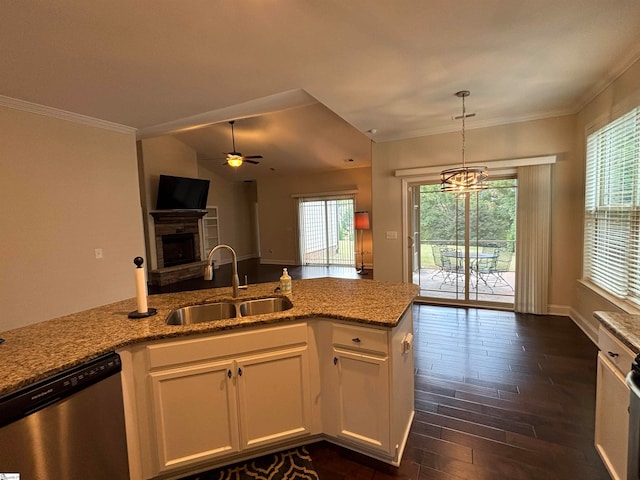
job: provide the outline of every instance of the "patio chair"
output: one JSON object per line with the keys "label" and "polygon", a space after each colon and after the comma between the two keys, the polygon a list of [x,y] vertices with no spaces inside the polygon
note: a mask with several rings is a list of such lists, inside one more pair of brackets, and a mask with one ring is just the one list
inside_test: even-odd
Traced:
{"label": "patio chair", "polygon": [[[497,266],[498,254],[497,252],[485,252],[488,253],[492,253],[492,256],[481,256],[479,255],[471,265],[472,274],[471,279],[473,287],[477,289],[479,287],[479,283],[482,282],[491,293],[494,293],[492,288],[487,281],[495,274]],[[473,279],[477,280],[475,284],[473,284]]]}
{"label": "patio chair", "polygon": [[494,272],[492,272],[493,282],[492,287],[498,287],[507,286],[513,291],[513,286],[505,279],[504,274],[510,271],[510,268],[512,261],[514,253],[509,251],[503,250],[498,250],[498,256],[496,260],[496,264]]}
{"label": "patio chair", "polygon": [[442,254],[441,247],[435,244],[431,244],[434,263],[436,267],[436,272],[432,275],[432,279],[439,275],[444,278],[445,274]]}
{"label": "patio chair", "polygon": [[458,253],[454,250],[449,248],[444,247],[440,250],[443,267],[443,281],[439,288],[446,284],[455,285],[460,279],[464,277],[464,266],[462,265],[463,259],[460,258]]}

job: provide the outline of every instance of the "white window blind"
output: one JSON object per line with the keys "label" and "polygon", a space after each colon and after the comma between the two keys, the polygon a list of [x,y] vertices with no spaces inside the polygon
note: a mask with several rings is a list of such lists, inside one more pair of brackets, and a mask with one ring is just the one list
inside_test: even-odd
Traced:
{"label": "white window blind", "polygon": [[640,106],[587,136],[586,168],[584,278],[619,298],[640,304]]}

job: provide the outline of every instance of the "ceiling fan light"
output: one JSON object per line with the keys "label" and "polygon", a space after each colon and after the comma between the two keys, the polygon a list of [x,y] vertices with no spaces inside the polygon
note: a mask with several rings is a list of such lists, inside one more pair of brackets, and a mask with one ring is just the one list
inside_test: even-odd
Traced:
{"label": "ceiling fan light", "polygon": [[243,158],[241,156],[237,155],[228,155],[227,160],[228,165],[232,167],[236,168],[241,166],[243,162]]}

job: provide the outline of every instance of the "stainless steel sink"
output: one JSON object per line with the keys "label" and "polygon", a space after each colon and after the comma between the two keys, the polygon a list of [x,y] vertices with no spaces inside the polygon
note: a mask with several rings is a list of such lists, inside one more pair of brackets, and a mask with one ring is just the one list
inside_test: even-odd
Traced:
{"label": "stainless steel sink", "polygon": [[269,298],[266,298],[246,301],[239,304],[239,310],[240,316],[247,316],[279,312],[287,310],[293,307],[291,301],[286,297],[273,297]]}
{"label": "stainless steel sink", "polygon": [[220,302],[205,304],[187,306],[171,311],[164,322],[169,325],[188,325],[197,323],[263,314],[279,312],[287,310],[293,307],[291,301],[286,297],[270,297],[240,302]]}
{"label": "stainless steel sink", "polygon": [[203,322],[233,318],[237,317],[237,311],[235,303],[225,302],[213,303],[188,306],[173,310],[165,319],[165,323],[169,325],[188,325]]}

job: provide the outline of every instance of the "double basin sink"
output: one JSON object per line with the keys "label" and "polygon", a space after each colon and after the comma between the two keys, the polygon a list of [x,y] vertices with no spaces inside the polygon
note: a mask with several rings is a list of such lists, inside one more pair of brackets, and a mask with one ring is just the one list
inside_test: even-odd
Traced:
{"label": "double basin sink", "polygon": [[227,301],[187,306],[171,311],[164,322],[169,325],[187,325],[211,321],[250,316],[253,315],[273,313],[287,310],[294,307],[288,297],[269,297],[265,298],[235,302]]}

